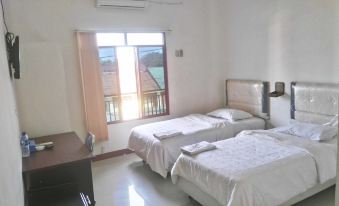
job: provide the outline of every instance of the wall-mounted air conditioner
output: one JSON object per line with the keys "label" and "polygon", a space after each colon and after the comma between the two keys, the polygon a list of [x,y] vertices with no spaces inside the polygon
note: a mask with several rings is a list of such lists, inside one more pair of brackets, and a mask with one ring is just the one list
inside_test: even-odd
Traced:
{"label": "wall-mounted air conditioner", "polygon": [[117,8],[126,9],[144,9],[147,7],[148,1],[149,0],[96,0],[96,6],[99,7]]}

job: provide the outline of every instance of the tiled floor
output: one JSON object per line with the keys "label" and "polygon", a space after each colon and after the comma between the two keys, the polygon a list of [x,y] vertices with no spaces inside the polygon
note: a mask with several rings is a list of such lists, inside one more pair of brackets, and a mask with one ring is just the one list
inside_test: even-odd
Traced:
{"label": "tiled floor", "polygon": [[[170,178],[164,179],[160,176],[154,173],[134,154],[132,154],[93,163],[93,174],[95,198],[97,202],[96,206],[199,206],[201,205],[193,200],[190,200],[186,194],[182,192],[173,185]],[[333,187],[296,205],[300,206],[334,206],[334,189]]]}

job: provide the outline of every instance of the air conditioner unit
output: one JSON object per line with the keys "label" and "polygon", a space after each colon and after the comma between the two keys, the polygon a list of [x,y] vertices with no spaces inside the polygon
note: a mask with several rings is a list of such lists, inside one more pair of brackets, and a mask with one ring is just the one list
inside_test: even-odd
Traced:
{"label": "air conditioner unit", "polygon": [[108,7],[113,8],[130,9],[144,9],[146,8],[148,4],[148,0],[96,0],[96,6],[99,7]]}

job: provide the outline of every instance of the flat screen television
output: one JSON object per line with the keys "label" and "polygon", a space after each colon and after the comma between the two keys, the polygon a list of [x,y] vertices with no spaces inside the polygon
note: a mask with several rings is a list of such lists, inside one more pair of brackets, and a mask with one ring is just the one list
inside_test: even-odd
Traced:
{"label": "flat screen television", "polygon": [[5,36],[8,55],[8,61],[10,73],[10,76],[15,78],[16,79],[20,79],[20,61],[19,42],[19,37],[14,35],[15,34],[11,33],[7,32]]}

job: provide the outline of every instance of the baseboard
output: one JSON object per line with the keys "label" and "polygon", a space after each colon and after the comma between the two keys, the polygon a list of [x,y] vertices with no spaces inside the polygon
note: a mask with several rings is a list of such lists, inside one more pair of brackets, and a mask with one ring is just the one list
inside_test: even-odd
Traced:
{"label": "baseboard", "polygon": [[94,161],[98,161],[107,159],[117,157],[123,155],[134,153],[132,150],[128,149],[124,149],[120,150],[114,151],[106,153],[105,153],[98,155],[97,154],[93,160]]}

